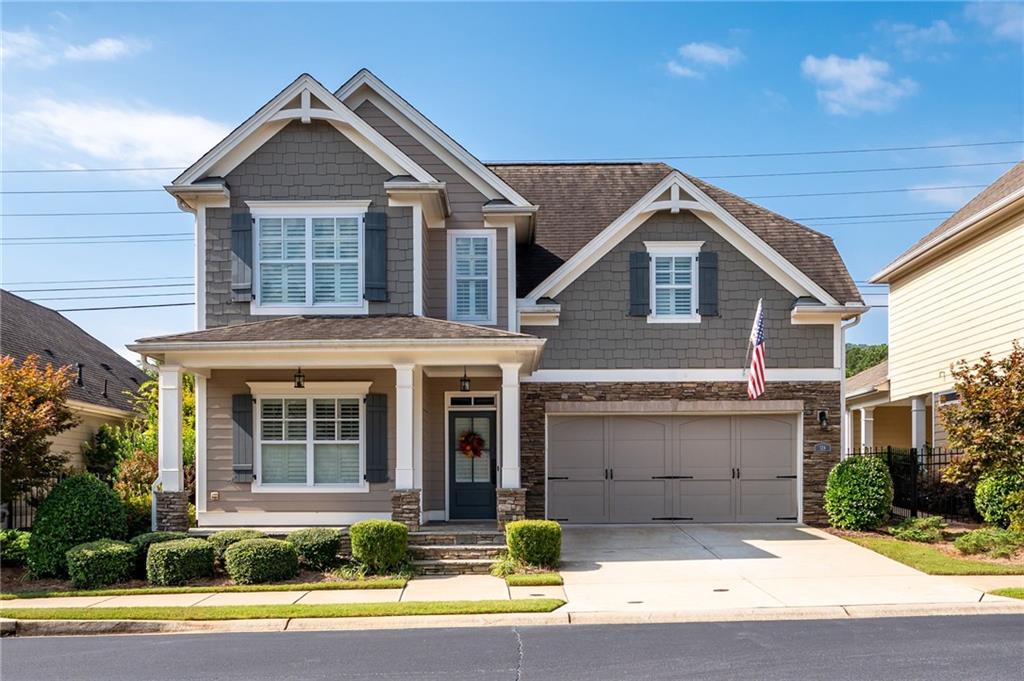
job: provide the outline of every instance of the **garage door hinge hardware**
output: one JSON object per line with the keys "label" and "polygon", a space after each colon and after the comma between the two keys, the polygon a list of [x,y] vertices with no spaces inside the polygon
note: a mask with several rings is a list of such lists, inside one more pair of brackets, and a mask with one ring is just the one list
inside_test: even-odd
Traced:
{"label": "garage door hinge hardware", "polygon": [[791,516],[793,517],[778,517],[775,519],[782,521],[796,521],[798,517],[794,516]]}
{"label": "garage door hinge hardware", "polygon": [[652,476],[652,479],[659,480],[665,480],[682,479],[686,477],[693,477],[690,476],[666,475],[664,476]]}
{"label": "garage door hinge hardware", "polygon": [[777,475],[776,478],[779,479],[795,479],[798,477],[795,475]]}
{"label": "garage door hinge hardware", "polygon": [[548,518],[549,520],[561,522],[568,522],[569,518]]}
{"label": "garage door hinge hardware", "polygon": [[659,521],[673,521],[694,520],[690,517],[664,516],[666,517],[652,517],[652,520]]}
{"label": "garage door hinge hardware", "polygon": [[549,476],[548,475],[547,480],[569,480],[569,476]]}

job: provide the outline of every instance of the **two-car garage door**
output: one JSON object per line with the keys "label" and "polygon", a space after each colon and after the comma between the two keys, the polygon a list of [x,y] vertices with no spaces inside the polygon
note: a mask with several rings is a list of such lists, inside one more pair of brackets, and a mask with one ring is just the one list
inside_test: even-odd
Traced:
{"label": "two-car garage door", "polygon": [[549,416],[547,473],[548,517],[573,523],[730,522],[790,522],[797,521],[797,419],[796,415],[686,416],[628,415],[589,416]]}

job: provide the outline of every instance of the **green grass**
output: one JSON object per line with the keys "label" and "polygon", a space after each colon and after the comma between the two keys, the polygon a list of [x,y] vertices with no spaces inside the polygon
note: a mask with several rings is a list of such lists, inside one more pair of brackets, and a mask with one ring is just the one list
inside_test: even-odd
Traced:
{"label": "green grass", "polygon": [[118,588],[90,590],[17,592],[0,594],[0,600],[10,600],[22,598],[35,598],[85,596],[112,596],[158,594],[201,593],[275,591],[302,591],[403,588],[409,580],[398,577],[360,580],[344,580],[298,583],[243,585],[160,587]]}
{"label": "green grass", "polygon": [[283,605],[168,607],[78,608],[0,608],[0,617],[16,619],[51,620],[209,620],[272,619],[422,615],[486,614],[497,613],[541,613],[550,612],[563,605],[564,601],[556,599],[523,599],[519,600],[443,601],[334,604],[314,605]]}
{"label": "green grass", "polygon": [[930,575],[1013,575],[1024,574],[1024,565],[1007,565],[951,556],[925,544],[901,541],[891,538],[879,536],[865,537],[844,536],[843,538]]}
{"label": "green grass", "polygon": [[994,595],[1020,599],[1024,600],[1024,588],[1019,588],[1015,587],[1013,588],[1004,588],[991,591],[990,593]]}
{"label": "green grass", "polygon": [[508,586],[523,586],[527,587],[540,586],[559,586],[563,585],[563,580],[560,574],[556,573],[537,573],[533,574],[512,574],[505,577]]}

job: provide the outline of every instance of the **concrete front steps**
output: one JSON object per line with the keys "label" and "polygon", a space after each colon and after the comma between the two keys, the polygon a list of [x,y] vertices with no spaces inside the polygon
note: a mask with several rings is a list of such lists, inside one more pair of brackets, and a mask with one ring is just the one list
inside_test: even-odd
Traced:
{"label": "concrete front steps", "polygon": [[419,574],[431,575],[488,574],[492,564],[506,549],[504,533],[498,530],[478,529],[451,529],[430,528],[409,533],[409,552],[413,560],[413,566]]}

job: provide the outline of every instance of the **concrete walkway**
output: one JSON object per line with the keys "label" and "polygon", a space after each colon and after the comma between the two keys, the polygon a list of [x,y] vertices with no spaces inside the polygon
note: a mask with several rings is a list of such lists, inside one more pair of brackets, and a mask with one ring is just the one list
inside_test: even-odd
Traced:
{"label": "concrete walkway", "polygon": [[561,587],[508,587],[503,579],[484,575],[420,577],[409,581],[404,589],[357,589],[192,593],[37,598],[0,601],[0,608],[47,608],[68,607],[103,608],[158,606],[183,607],[264,605],[374,603],[408,601],[479,600],[496,600],[542,598],[566,598]]}
{"label": "concrete walkway", "polygon": [[562,573],[570,612],[705,611],[744,608],[799,608],[837,606],[977,603],[1001,598],[983,594],[990,586],[981,582],[965,582],[927,575],[822,531],[812,528],[781,525],[672,525],[636,527],[564,527]]}

